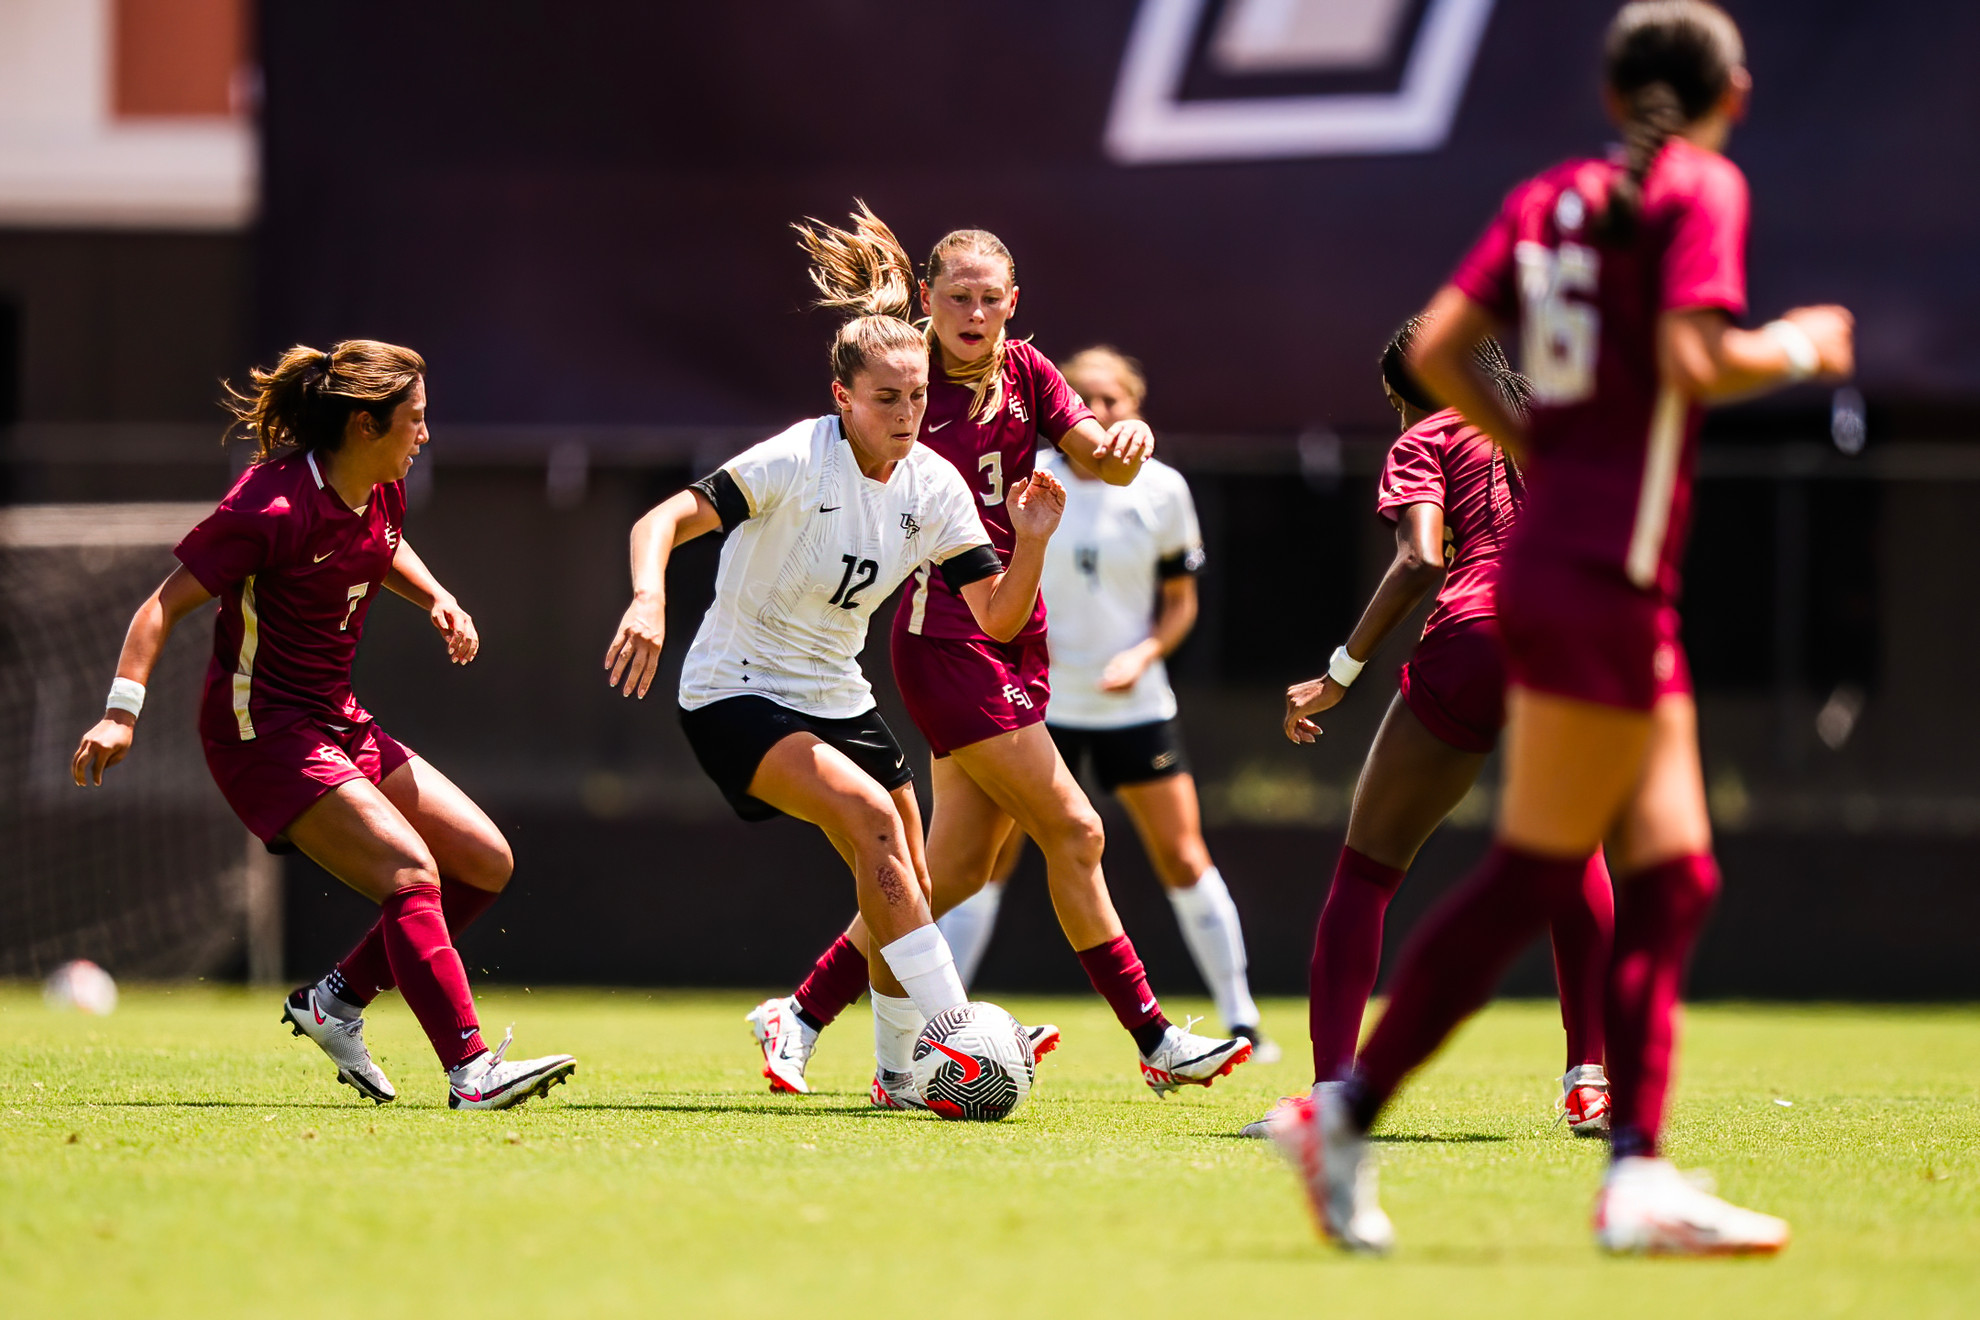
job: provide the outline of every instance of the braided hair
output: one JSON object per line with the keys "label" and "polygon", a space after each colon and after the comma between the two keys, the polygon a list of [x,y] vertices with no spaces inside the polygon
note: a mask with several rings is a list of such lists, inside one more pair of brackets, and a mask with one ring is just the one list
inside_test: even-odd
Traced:
{"label": "braided hair", "polygon": [[[1411,350],[1427,319],[1420,314],[1404,322],[1391,337],[1381,354],[1380,363],[1383,378],[1393,392],[1413,407],[1426,413],[1436,411],[1442,406],[1419,381],[1407,365]],[[1503,348],[1494,337],[1487,336],[1473,348],[1473,362],[1480,373],[1494,385],[1507,407],[1522,419],[1526,414],[1531,387],[1528,379],[1513,368]]]}
{"label": "braided hair", "polygon": [[1641,213],[1644,182],[1667,142],[1718,103],[1744,60],[1743,42],[1735,22],[1721,9],[1705,0],[1634,0],[1620,9],[1610,26],[1605,45],[1606,82],[1628,107],[1624,124],[1625,172],[1611,184],[1606,206],[1591,229],[1598,240],[1619,245],[1633,241]]}

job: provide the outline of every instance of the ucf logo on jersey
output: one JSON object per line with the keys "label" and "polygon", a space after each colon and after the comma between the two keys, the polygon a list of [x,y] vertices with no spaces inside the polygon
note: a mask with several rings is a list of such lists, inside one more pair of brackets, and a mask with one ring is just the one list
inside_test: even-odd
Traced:
{"label": "ucf logo on jersey", "polygon": [[1123,164],[1425,152],[1444,145],[1494,4],[1490,0],[1141,0],[1117,81],[1104,143],[1109,154]]}

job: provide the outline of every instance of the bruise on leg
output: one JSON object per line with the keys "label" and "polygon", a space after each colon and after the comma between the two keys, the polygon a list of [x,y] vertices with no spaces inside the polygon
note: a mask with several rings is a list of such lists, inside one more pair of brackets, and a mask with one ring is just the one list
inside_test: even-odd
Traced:
{"label": "bruise on leg", "polygon": [[876,884],[887,903],[895,908],[909,904],[908,880],[899,867],[892,859],[884,859],[877,868],[875,875]]}

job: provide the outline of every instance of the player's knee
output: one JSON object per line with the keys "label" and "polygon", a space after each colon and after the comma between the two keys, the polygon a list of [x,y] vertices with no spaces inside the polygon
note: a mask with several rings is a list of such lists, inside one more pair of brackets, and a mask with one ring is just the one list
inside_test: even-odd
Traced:
{"label": "player's knee", "polygon": [[440,888],[440,876],[436,863],[428,850],[423,845],[416,847],[402,847],[399,855],[394,861],[390,887],[394,892],[423,887]]}
{"label": "player's knee", "polygon": [[1099,815],[1089,806],[1071,811],[1060,820],[1050,832],[1054,851],[1081,865],[1098,865],[1105,851],[1105,829]]}
{"label": "player's knee", "polygon": [[845,806],[840,819],[840,827],[845,836],[853,840],[856,849],[875,848],[894,850],[903,847],[901,819],[890,797],[876,790],[872,793],[859,795]]}
{"label": "player's knee", "polygon": [[471,864],[473,875],[459,877],[465,882],[487,892],[500,892],[505,888],[514,872],[514,859],[513,852],[505,837],[496,831],[492,837],[478,841]]}

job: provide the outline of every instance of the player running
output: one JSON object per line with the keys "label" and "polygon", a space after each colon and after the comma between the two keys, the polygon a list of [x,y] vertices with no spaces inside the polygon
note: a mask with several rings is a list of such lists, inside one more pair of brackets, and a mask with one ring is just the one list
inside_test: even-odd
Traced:
{"label": "player running", "polygon": [[[1279,1048],[1260,1034],[1258,1009],[1247,984],[1245,947],[1238,912],[1203,840],[1197,795],[1182,744],[1176,701],[1163,661],[1187,636],[1197,617],[1196,575],[1203,562],[1202,541],[1187,483],[1178,471],[1151,458],[1131,486],[1119,487],[1080,474],[1055,450],[1045,450],[1039,467],[1061,478],[1069,491],[1066,515],[1047,551],[1042,589],[1050,615],[1049,647],[1055,690],[1045,725],[1066,763],[1075,769],[1088,758],[1102,788],[1120,799],[1176,912],[1187,945],[1230,1035],[1250,1041],[1255,1062],[1276,1062]],[[1108,346],[1073,354],[1062,373],[1103,427],[1139,418],[1147,383],[1138,363]],[[987,949],[1007,881],[1022,854],[1026,836],[1013,827],[998,857],[992,881],[940,921],[968,984]]]}
{"label": "player running", "polygon": [[913,265],[883,224],[863,211],[851,232],[799,225],[822,305],[854,312],[835,335],[831,353],[835,414],[800,423],[744,452],[640,518],[631,536],[634,597],[605,656],[609,682],[643,698],[654,680],[664,636],[666,568],[673,548],[706,532],[726,532],[714,597],[684,661],[678,697],[684,731],[702,767],[745,821],[789,815],[820,827],[853,870],[861,922],[877,939],[881,957],[870,964],[879,1073],[874,1094],[920,1105],[912,1081],[912,1045],[926,1019],[967,999],[948,946],[932,919],[920,816],[905,756],[881,716],[857,660],[872,612],[918,566],[932,565],[986,635],[1008,639],[1031,619],[1045,544],[1064,509],[1064,489],[1049,475],[1020,480],[1009,490],[1010,561],[998,558],[967,487],[952,465],[916,440],[929,395],[927,346],[910,322]]}
{"label": "player running", "polygon": [[509,1038],[488,1051],[453,935],[481,914],[506,884],[514,864],[506,839],[475,803],[431,764],[383,731],[351,691],[351,665],[372,602],[382,586],[427,611],[457,665],[472,662],[480,645],[474,624],[404,539],[404,477],[428,440],[424,360],[410,349],[370,340],[346,340],[327,351],[292,347],[271,371],[252,371],[253,393],[233,395],[230,407],[257,445],[254,461],[212,513],[178,544],[177,567],[132,618],[103,720],[84,735],[71,767],[77,785],[94,784],[129,752],[149,675],[172,628],[215,596],[221,600],[199,722],[207,763],[225,799],[250,830],[276,851],[298,850],[381,907],[380,918],[356,949],[316,985],[297,990],[284,1004],[283,1021],[319,1045],[338,1067],[338,1079],[379,1104],[397,1095],[364,1046],[362,1012],[379,990],[398,986],[448,1073],[451,1109],[502,1109],[544,1093],[576,1072],[571,1055],[506,1061]]}
{"label": "player running", "polygon": [[[1044,853],[1055,911],[1090,980],[1135,1040],[1145,1081],[1161,1095],[1188,1084],[1207,1085],[1249,1057],[1250,1042],[1202,1037],[1167,1021],[1114,910],[1101,869],[1105,831],[1042,724],[1050,691],[1042,598],[1016,635],[999,638],[982,627],[959,592],[926,563],[916,573],[895,615],[891,646],[895,677],[911,718],[932,746],[934,818],[927,845],[937,916],[981,889],[1014,822]],[[1073,470],[1118,486],[1133,480],[1154,447],[1152,433],[1138,420],[1103,428],[1042,353],[1005,333],[1019,297],[1013,260],[1001,241],[983,230],[958,230],[936,243],[920,286],[931,381],[920,441],[955,466],[971,490],[994,547],[1008,561],[1015,544],[1010,498],[1033,471],[1040,437],[1058,446]],[[868,980],[869,935],[857,920],[820,958],[793,996],[769,999],[748,1014],[773,1090],[805,1091],[804,1068],[821,1029],[856,999]],[[1034,1041],[1042,1054],[1056,1044],[1056,1031],[1046,1030]],[[875,1100],[886,1104],[895,1093],[876,1086]]]}
{"label": "player running", "polygon": [[[1383,389],[1405,428],[1385,460],[1377,497],[1377,512],[1395,524],[1396,556],[1346,643],[1335,653],[1326,675],[1288,688],[1283,728],[1291,741],[1310,744],[1321,734],[1311,717],[1341,703],[1366,662],[1439,579],[1443,585],[1367,756],[1329,893],[1317,925],[1310,975],[1310,1025],[1316,1086],[1331,1085],[1349,1067],[1379,967],[1385,911],[1423,844],[1473,785],[1504,724],[1505,667],[1493,601],[1501,554],[1526,495],[1518,464],[1454,409],[1440,409],[1406,366],[1422,318],[1412,318],[1393,335],[1381,357]],[[1608,1097],[1603,1062],[1603,999],[1613,922],[1613,900],[1608,874],[1597,852],[1584,875],[1581,901],[1555,914],[1552,935],[1568,1049],[1561,1107],[1572,1132],[1593,1138],[1607,1131]],[[1510,366],[1496,339],[1479,343],[1474,360],[1509,409],[1523,417],[1528,386]],[[1244,1126],[1247,1136],[1265,1136],[1270,1116]]]}
{"label": "player running", "polygon": [[[1493,852],[1411,937],[1386,1012],[1342,1086],[1282,1110],[1273,1131],[1298,1166],[1324,1232],[1351,1249],[1386,1250],[1393,1232],[1378,1203],[1365,1135],[1400,1082],[1488,997],[1507,963],[1556,914],[1578,900],[1588,859],[1605,840],[1618,895],[1606,1025],[1613,1101],[1612,1161],[1593,1216],[1597,1243],[1609,1252],[1703,1254],[1779,1251],[1789,1237],[1785,1222],[1731,1205],[1694,1185],[1658,1154],[1681,979],[1717,886],[1690,693],[1673,687],[1682,670],[1674,616],[1702,405],[1812,378],[1841,379],[1852,370],[1852,321],[1841,307],[1799,308],[1753,332],[1732,325],[1746,309],[1744,254],[1748,208],[1744,175],[1720,153],[1751,91],[1739,30],[1724,12],[1702,0],[1645,0],[1622,7],[1607,35],[1606,102],[1627,143],[1620,158],[1569,161],[1518,187],[1430,307],[1410,365],[1422,382],[1526,463],[1530,497],[1504,561],[1497,598],[1510,678],[1506,775]],[[1471,352],[1498,324],[1517,327],[1534,394],[1530,422],[1521,422],[1471,366]]]}

